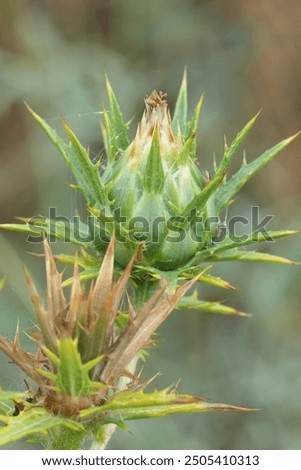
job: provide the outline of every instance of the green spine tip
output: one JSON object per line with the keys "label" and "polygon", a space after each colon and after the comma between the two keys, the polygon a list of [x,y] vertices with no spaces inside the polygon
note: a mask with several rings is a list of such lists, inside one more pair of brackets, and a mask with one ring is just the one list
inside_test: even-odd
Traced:
{"label": "green spine tip", "polygon": [[196,133],[198,129],[199,121],[204,98],[204,93],[203,93],[200,98],[195,109],[191,120],[188,124],[188,131],[186,137],[187,138]]}
{"label": "green spine tip", "polygon": [[179,128],[181,132],[184,136],[185,134],[187,123],[188,104],[187,91],[187,71],[185,66],[182,81],[177,99],[174,113],[172,121],[172,126],[175,133]]}
{"label": "green spine tip", "polygon": [[286,142],[288,144],[295,140],[301,133],[301,130],[297,132],[283,141],[284,142]]}
{"label": "green spine tip", "polygon": [[127,134],[127,127],[124,122],[122,113],[116,97],[107,76],[106,77],[106,86],[109,102],[110,119],[112,124],[114,135],[116,142],[117,148],[124,150],[129,146],[129,140]]}
{"label": "green spine tip", "polygon": [[195,134],[193,134],[188,137],[179,155],[178,160],[180,165],[184,165],[188,164],[190,158],[194,159],[196,155],[196,138]]}

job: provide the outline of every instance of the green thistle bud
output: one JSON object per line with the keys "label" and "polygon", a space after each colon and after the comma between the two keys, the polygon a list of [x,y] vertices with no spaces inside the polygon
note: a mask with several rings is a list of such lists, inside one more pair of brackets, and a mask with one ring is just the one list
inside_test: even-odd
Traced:
{"label": "green thistle bud", "polygon": [[[153,275],[157,269],[164,271],[175,271],[175,275],[187,275],[187,270],[199,269],[201,263],[231,259],[246,260],[246,254],[242,248],[254,242],[291,235],[292,231],[257,233],[256,229],[242,238],[232,237],[230,233],[223,231],[219,238],[219,215],[235,200],[236,194],[251,178],[259,170],[296,138],[298,134],[281,141],[249,163],[244,159],[240,169],[233,175],[230,170],[232,160],[252,128],[258,115],[252,118],[236,136],[230,145],[225,145],[224,153],[218,163],[214,163],[211,175],[204,169],[200,170],[197,165],[197,131],[202,102],[201,97],[190,120],[187,119],[187,94],[186,73],[182,82],[172,119],[169,111],[165,93],[153,91],[145,100],[146,107],[132,143],[128,137],[128,129],[113,91],[107,80],[109,109],[103,111],[104,120],[102,129],[106,154],[106,160],[100,171],[100,164],[91,162],[87,151],[65,123],[65,129],[69,140],[68,144],[41,118],[31,110],[33,116],[58,148],[74,175],[76,182],[72,187],[80,192],[85,198],[92,217],[87,224],[81,222],[81,230],[85,235],[84,241],[78,239],[76,224],[71,227],[73,231],[66,237],[60,226],[51,220],[39,222],[41,233],[46,233],[82,246],[86,250],[96,250],[97,255],[94,263],[98,263],[98,252],[103,254],[114,232],[116,237],[115,258],[119,268],[124,268],[138,249],[140,274],[147,272]],[[24,220],[24,225],[6,224],[2,228],[21,231],[35,236],[38,228],[36,222],[32,228],[29,220]],[[95,277],[95,273],[85,261],[85,278]],[[263,261],[262,257],[253,253],[248,259]],[[274,262],[266,255],[264,260]],[[227,225],[226,215],[222,224]]]}
{"label": "green thistle bud", "polygon": [[[177,132],[173,130],[171,117],[168,108],[165,94],[154,91],[145,100],[146,109],[138,126],[135,138],[119,157],[115,158],[110,171],[110,187],[109,198],[112,202],[111,212],[118,210],[127,218],[125,225],[132,242],[137,243],[144,241],[143,261],[163,270],[171,270],[180,268],[191,259],[200,247],[200,243],[191,238],[190,230],[195,228],[191,225],[191,218],[184,214],[186,208],[201,191],[204,184],[204,179],[193,161],[195,157],[195,124],[191,124],[191,133],[186,137],[182,134],[179,124]],[[130,250],[116,250],[117,261],[123,265],[127,262],[132,253],[135,243]],[[123,257],[118,258],[118,252],[122,252]]]}

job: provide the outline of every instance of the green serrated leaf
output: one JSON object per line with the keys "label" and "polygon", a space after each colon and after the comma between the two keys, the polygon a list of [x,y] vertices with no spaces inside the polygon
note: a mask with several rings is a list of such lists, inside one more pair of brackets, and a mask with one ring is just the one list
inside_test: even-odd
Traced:
{"label": "green serrated leaf", "polygon": [[228,169],[231,163],[234,156],[241,145],[249,133],[253,126],[260,113],[259,111],[245,126],[237,135],[229,147],[226,146],[224,154],[222,159],[218,167],[217,174],[224,174]]}
{"label": "green serrated leaf", "polygon": [[206,260],[207,261],[213,260],[213,258],[217,253],[242,247],[255,243],[270,241],[276,240],[276,239],[294,235],[301,232],[298,230],[283,230],[281,231],[265,231],[265,233],[256,232],[251,234],[248,236],[239,238],[238,236],[236,240],[237,241],[228,239],[222,242],[216,244],[208,249],[198,253],[193,260],[194,263]]}
{"label": "green serrated leaf", "polygon": [[78,189],[82,192],[90,205],[102,205],[104,202],[104,190],[99,175],[98,165],[93,164],[89,158],[85,150],[69,127],[65,125],[66,131],[71,141],[68,146],[63,139],[37,114],[28,106],[27,106],[32,115],[42,128],[60,152],[71,170],[77,182]]}
{"label": "green serrated leaf", "polygon": [[225,289],[237,289],[233,285],[219,277],[208,274],[203,274],[198,280],[199,282],[217,287]]}
{"label": "green serrated leaf", "polygon": [[188,123],[187,128],[186,138],[188,138],[195,135],[197,131],[199,123],[200,113],[202,108],[204,96],[204,94],[203,93],[199,100],[193,114],[191,121]]}
{"label": "green serrated leaf", "polygon": [[113,162],[118,152],[118,147],[116,141],[113,127],[107,111],[104,109],[103,115],[104,117],[104,124],[102,127],[102,132],[104,141],[104,145],[109,162]]}
{"label": "green serrated leaf", "polygon": [[299,230],[281,230],[275,231],[269,230],[271,231],[256,232],[244,237],[239,237],[235,240],[225,240],[224,242],[218,243],[214,246],[205,251],[204,249],[203,255],[205,255],[208,260],[208,257],[206,256],[207,252],[209,255],[217,253],[221,251],[230,250],[233,248],[238,248],[249,245],[253,243],[257,243],[269,241],[273,241],[279,238],[289,237],[298,233],[299,233]]}
{"label": "green serrated leaf", "polygon": [[40,407],[34,407],[21,413],[17,416],[0,416],[0,420],[6,425],[0,428],[0,447],[11,443],[23,438],[34,436],[38,434],[43,435],[47,435],[50,429],[59,426],[63,426],[78,431],[83,430],[83,426],[79,422],[66,418],[51,415],[44,409]]}
{"label": "green serrated leaf", "polygon": [[58,355],[56,356],[46,348],[43,349],[45,353],[53,363],[56,369],[55,380],[55,385],[59,391],[73,397],[92,394],[94,390],[94,385],[90,378],[89,373],[90,370],[104,358],[100,356],[85,364],[82,363],[80,353],[79,353],[76,339],[60,339],[57,344],[58,346]]}
{"label": "green serrated leaf", "polygon": [[244,163],[238,172],[228,181],[223,185],[218,188],[215,198],[216,209],[218,213],[223,209],[227,207],[234,196],[248,181],[258,171],[266,164],[271,160],[288,145],[301,133],[297,133],[291,137],[284,140],[280,142],[270,149],[266,151],[252,162],[248,164]]}
{"label": "green serrated leaf", "polygon": [[103,184],[99,174],[99,167],[97,164],[93,164],[90,159],[87,152],[73,132],[65,122],[64,125],[65,131],[71,141],[66,151],[70,162],[70,166],[76,180],[79,188],[89,204],[100,208],[105,206],[108,202],[106,196]]}
{"label": "green serrated leaf", "polygon": [[43,226],[43,228],[36,227],[36,230],[27,223],[23,224],[17,224],[13,223],[11,224],[1,224],[0,227],[1,229],[11,231],[28,234],[37,237],[35,238],[39,238],[43,235],[47,234]]}
{"label": "green serrated leaf", "polygon": [[209,259],[213,261],[240,261],[261,262],[272,263],[286,265],[296,265],[301,263],[290,260],[286,258],[270,254],[253,251],[244,251],[236,249],[231,249],[233,250],[226,251],[219,255],[212,255]]}
{"label": "green serrated leaf", "polygon": [[206,312],[211,313],[216,313],[226,315],[237,316],[241,316],[245,317],[250,315],[244,312],[242,312],[236,309],[218,302],[214,301],[202,301],[198,299],[197,290],[192,295],[184,297],[177,305],[177,309],[192,309]]}
{"label": "green serrated leaf", "polygon": [[114,134],[114,139],[117,149],[125,150],[129,144],[129,140],[127,134],[127,127],[124,122],[123,118],[118,102],[111,86],[107,77],[106,78],[106,84],[108,97],[109,101],[110,121],[112,126],[112,130]]}
{"label": "green serrated leaf", "polygon": [[22,224],[4,224],[0,225],[0,229],[28,234],[31,238],[31,241],[42,241],[44,237],[48,237],[50,241],[61,240],[68,242],[87,248],[94,248],[94,241],[91,236],[88,226],[79,220],[77,224],[75,224],[66,219],[66,223],[62,221],[57,221],[44,218],[34,217],[30,219],[20,219],[25,222]]}
{"label": "green serrated leaf", "polygon": [[181,85],[177,99],[173,116],[172,123],[173,132],[177,133],[179,129],[182,135],[186,135],[187,117],[188,106],[187,101],[187,74],[185,69]]}
{"label": "green serrated leaf", "polygon": [[108,423],[112,422],[118,424],[128,420],[151,418],[161,417],[173,414],[194,413],[216,411],[251,411],[250,409],[217,403],[208,403],[198,397],[187,395],[183,395],[172,393],[168,390],[156,391],[149,393],[144,393],[143,391],[135,392],[121,392],[117,394],[105,405],[97,409],[93,408],[81,411],[81,416],[84,417],[95,415],[95,418],[103,420]]}

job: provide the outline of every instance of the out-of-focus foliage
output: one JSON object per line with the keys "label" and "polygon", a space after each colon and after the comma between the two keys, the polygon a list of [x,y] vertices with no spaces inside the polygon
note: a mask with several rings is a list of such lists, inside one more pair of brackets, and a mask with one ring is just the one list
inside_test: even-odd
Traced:
{"label": "out-of-focus foliage", "polygon": [[[197,100],[200,88],[206,92],[199,155],[205,169],[213,152],[222,153],[224,132],[231,139],[238,128],[263,105],[264,111],[247,145],[247,155],[254,156],[272,144],[300,129],[299,95],[301,68],[297,52],[300,36],[297,11],[301,9],[297,0],[292,0],[288,9],[285,0],[249,2],[211,0],[121,1],[51,0],[43,2],[31,0],[11,0],[0,5],[0,84],[1,88],[0,119],[0,200],[1,222],[12,222],[14,216],[48,215],[49,206],[57,207],[57,213],[67,216],[82,206],[65,183],[70,178],[62,161],[29,116],[23,104],[24,100],[42,115],[51,126],[61,130],[61,112],[85,144],[89,144],[95,158],[103,148],[99,130],[99,112],[104,95],[104,74],[108,74],[123,108],[129,111],[128,120],[134,115],[139,119],[142,112],[140,97],[155,88],[169,91],[169,103],[173,102],[185,64],[189,73],[190,105]],[[183,416],[179,427],[175,418],[129,425],[135,436],[119,433],[111,442],[111,448],[262,448],[287,449],[300,447],[301,437],[299,390],[301,386],[300,361],[301,350],[299,281],[300,267],[240,265],[233,268],[227,263],[214,273],[244,287],[240,292],[226,293],[225,297],[240,310],[255,313],[252,318],[234,318],[192,313],[175,312],[161,331],[162,341],[148,360],[147,376],[160,367],[163,375],[159,380],[163,388],[180,375],[191,392],[203,392],[209,399],[227,401],[248,406],[261,408],[263,412],[240,415]],[[236,203],[235,213],[260,201],[261,214],[276,214],[270,229],[301,227],[300,206],[300,143],[296,142],[248,185]],[[0,234],[0,278],[5,277],[6,282],[0,294],[1,332],[12,337],[18,317],[21,327],[30,328],[32,321],[22,268],[24,261],[36,275],[37,284],[44,285],[42,262],[25,254],[24,250],[42,252],[40,245],[26,244],[22,235]],[[1,356],[2,387],[26,389],[15,367]],[[282,241],[276,251],[273,243],[268,243],[265,251],[300,260],[299,238]],[[217,300],[219,293],[214,287],[202,285],[199,291],[203,300]]]}

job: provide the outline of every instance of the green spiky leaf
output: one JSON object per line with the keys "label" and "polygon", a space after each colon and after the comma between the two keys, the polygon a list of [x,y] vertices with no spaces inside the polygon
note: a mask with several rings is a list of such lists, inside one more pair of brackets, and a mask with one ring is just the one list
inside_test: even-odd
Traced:
{"label": "green spiky leaf", "polygon": [[88,203],[97,207],[103,207],[108,203],[105,192],[104,186],[99,174],[99,165],[92,163],[87,152],[68,125],[64,123],[65,130],[70,140],[67,153],[70,162],[70,166],[81,192],[85,197]]}
{"label": "green spiky leaf", "polygon": [[99,176],[99,170],[98,165],[92,163],[86,151],[69,127],[65,123],[64,125],[66,132],[70,139],[70,143],[66,144],[62,138],[58,135],[56,131],[49,126],[43,119],[30,108],[28,107],[29,111],[61,153],[72,172],[76,180],[78,188],[85,197],[89,204],[102,207],[106,201],[103,185]]}
{"label": "green spiky leaf", "polygon": [[210,285],[221,288],[226,289],[237,289],[233,285],[219,277],[208,274],[204,274],[199,277],[198,281],[205,284]]}
{"label": "green spiky leaf", "polygon": [[295,265],[299,263],[280,256],[274,255],[267,253],[263,253],[255,251],[244,251],[237,249],[231,249],[233,250],[228,250],[218,255],[212,255],[209,260],[216,261],[242,261],[259,262],[272,263],[286,265]]}
{"label": "green spiky leaf", "polygon": [[223,209],[229,205],[229,203],[235,195],[249,180],[258,171],[266,164],[271,160],[288,145],[300,134],[298,133],[291,137],[284,140],[280,142],[270,149],[266,151],[255,160],[248,164],[244,163],[238,172],[228,181],[223,185],[219,187],[215,196],[215,201],[217,212],[219,212]]}
{"label": "green spiky leaf", "polygon": [[129,143],[127,132],[127,127],[123,120],[123,118],[118,102],[111,86],[107,77],[106,78],[106,83],[107,91],[109,102],[109,106],[111,129],[114,136],[114,142],[116,146],[116,150],[118,151],[118,149],[124,150],[128,147]]}
{"label": "green spiky leaf", "polygon": [[52,415],[44,409],[40,407],[33,407],[22,412],[17,416],[10,416],[4,415],[0,416],[0,420],[6,425],[0,428],[0,447],[11,443],[23,438],[34,437],[38,435],[45,435],[49,434],[49,431],[55,427],[62,426],[77,431],[82,431],[83,427],[79,422],[66,418]]}
{"label": "green spiky leaf", "polygon": [[55,375],[45,370],[40,370],[40,373],[53,381],[57,390],[70,396],[73,397],[92,394],[94,392],[95,384],[90,378],[89,371],[94,367],[102,360],[104,356],[100,356],[84,364],[82,362],[78,349],[77,340],[67,339],[60,339],[57,344],[58,350],[58,355],[56,355],[46,348],[43,348],[44,351],[54,365],[56,370]]}
{"label": "green spiky leaf", "polygon": [[223,242],[217,243],[208,249],[204,250],[197,255],[193,260],[193,264],[199,261],[210,261],[210,259],[218,253],[246,246],[250,244],[262,242],[271,241],[282,238],[294,235],[301,232],[298,230],[284,230],[280,231],[265,231],[265,233],[257,232],[251,234],[245,237],[238,238],[235,240],[226,239]]}
{"label": "green spiky leaf", "polygon": [[113,127],[110,119],[108,114],[106,110],[103,111],[104,120],[104,124],[102,127],[102,131],[104,143],[105,150],[108,157],[109,162],[113,162],[118,152],[118,148],[116,142],[116,140]]}
{"label": "green spiky leaf", "polygon": [[228,169],[232,161],[234,156],[254,125],[260,113],[259,112],[251,119],[237,135],[229,147],[226,146],[224,154],[217,171],[218,174],[225,173]]}
{"label": "green spiky leaf", "polygon": [[214,301],[202,301],[198,299],[197,290],[192,295],[183,297],[176,308],[181,309],[192,309],[206,312],[211,313],[216,313],[225,315],[238,316],[249,316],[249,314],[240,311],[236,309],[218,302]]}
{"label": "green spiky leaf", "polygon": [[81,416],[85,417],[94,415],[96,418],[108,423],[112,422],[121,425],[127,420],[131,420],[162,417],[173,414],[194,413],[217,411],[251,411],[250,409],[217,403],[208,403],[198,397],[187,395],[182,395],[174,393],[170,393],[169,389],[159,391],[155,391],[150,393],[146,393],[142,391],[136,392],[127,391],[116,394],[107,404],[98,409],[88,409],[81,412]]}
{"label": "green spiky leaf", "polygon": [[213,178],[201,192],[197,195],[194,198],[188,205],[185,210],[183,215],[187,215],[191,213],[194,209],[201,210],[203,206],[207,203],[210,197],[217,191],[221,184],[229,168],[233,158],[236,153],[238,149],[245,139],[253,126],[259,114],[259,113],[251,119],[246,125],[237,135],[229,147],[227,145],[222,159]]}
{"label": "green spiky leaf", "polygon": [[18,232],[27,234],[32,237],[32,241],[42,241],[43,237],[47,236],[50,241],[61,240],[68,242],[87,248],[94,248],[94,243],[87,225],[80,221],[76,224],[67,220],[67,223],[57,220],[52,220],[42,217],[34,217],[30,219],[20,219],[25,222],[22,224],[4,224],[0,225],[0,228],[5,230]]}
{"label": "green spiky leaf", "polygon": [[176,103],[172,121],[172,126],[175,133],[180,129],[182,135],[186,135],[187,117],[188,108],[187,97],[187,74],[185,69]]}
{"label": "green spiky leaf", "polygon": [[204,95],[202,95],[199,100],[195,109],[191,120],[188,124],[187,127],[187,131],[186,138],[188,138],[191,136],[195,135],[195,134],[197,131],[199,123],[200,115],[203,103]]}

